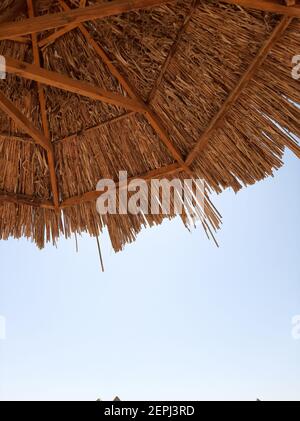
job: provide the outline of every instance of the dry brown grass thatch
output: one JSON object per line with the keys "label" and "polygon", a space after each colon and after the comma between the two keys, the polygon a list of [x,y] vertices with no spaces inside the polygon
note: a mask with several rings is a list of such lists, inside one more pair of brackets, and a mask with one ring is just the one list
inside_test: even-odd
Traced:
{"label": "dry brown grass thatch", "polygon": [[[9,76],[1,84],[0,109],[0,239],[25,236],[34,240],[42,248],[46,241],[56,242],[59,237],[85,232],[97,237],[106,225],[115,251],[121,250],[125,244],[134,241],[143,226],[161,224],[166,215],[119,215],[100,218],[95,207],[95,187],[100,178],[117,178],[119,170],[127,170],[130,176],[163,174],[160,169],[166,168],[166,177],[203,178],[207,184],[204,227],[210,234],[220,227],[220,217],[208,198],[209,191],[220,192],[231,187],[236,191],[272,175],[274,171],[282,166],[282,157],[286,146],[300,157],[297,140],[300,136],[300,81],[291,78],[292,57],[300,54],[300,20],[294,5],[295,19],[262,10],[246,8],[213,0],[179,0],[93,20],[85,19],[83,23],[65,19],[69,24],[62,28],[39,31],[32,36],[19,25],[28,18],[24,4],[29,6],[30,22],[35,22],[30,2],[5,0],[0,7],[0,54],[7,58]],[[38,85],[39,67],[114,93],[126,100],[116,104],[115,98],[101,101],[90,93],[75,92],[71,82],[65,89],[57,86],[55,73],[43,74],[43,85]],[[83,6],[90,7],[97,3],[97,8],[118,1],[36,0],[33,5],[35,16],[47,16]],[[16,110],[21,111],[26,120],[20,123]],[[189,217],[185,214],[181,217],[186,225]],[[36,64],[32,68],[26,67],[23,62]],[[6,31],[10,34],[10,40],[4,39]]]}

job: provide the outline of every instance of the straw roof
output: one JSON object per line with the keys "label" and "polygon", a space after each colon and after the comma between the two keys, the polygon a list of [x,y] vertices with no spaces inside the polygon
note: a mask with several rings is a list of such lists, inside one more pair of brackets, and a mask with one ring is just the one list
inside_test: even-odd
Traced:
{"label": "straw roof", "polygon": [[[0,238],[27,236],[42,248],[46,241],[56,242],[59,237],[85,232],[97,237],[106,225],[115,251],[121,250],[125,244],[133,241],[143,226],[160,224],[167,215],[110,215],[100,218],[95,207],[97,181],[102,178],[117,179],[119,170],[127,170],[130,177],[203,178],[207,185],[204,227],[211,234],[220,227],[220,216],[209,200],[209,194],[231,188],[235,191],[270,176],[283,164],[282,159],[285,148],[289,148],[300,158],[300,149],[296,139],[300,137],[300,82],[292,78],[292,57],[300,54],[300,6],[297,1],[265,0],[168,0],[113,0],[109,1],[59,0],[3,0],[0,9],[0,54],[5,56],[8,75],[0,84]],[[183,224],[188,224],[188,214],[182,216]]]}

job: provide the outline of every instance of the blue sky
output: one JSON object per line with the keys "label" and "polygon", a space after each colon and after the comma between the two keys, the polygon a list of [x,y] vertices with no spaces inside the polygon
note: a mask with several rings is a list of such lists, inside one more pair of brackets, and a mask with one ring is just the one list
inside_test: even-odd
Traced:
{"label": "blue sky", "polygon": [[1,242],[0,314],[6,317],[7,340],[0,342],[0,400],[94,400],[98,397],[110,400],[117,394],[124,400],[211,400],[300,399],[300,342],[292,338],[291,318],[300,312],[300,275],[299,254],[300,232],[299,210],[300,206],[300,163],[293,155],[287,153],[285,167],[270,178],[235,195],[230,190],[213,200],[223,215],[223,227],[218,236],[220,250],[207,240],[201,229],[189,233],[178,220],[143,232],[136,243],[127,247],[123,253],[114,255],[106,235],[102,240],[106,272],[101,274],[95,240],[85,237],[80,239],[78,255],[73,241],[61,241],[57,250],[49,246],[42,252],[26,241]]}

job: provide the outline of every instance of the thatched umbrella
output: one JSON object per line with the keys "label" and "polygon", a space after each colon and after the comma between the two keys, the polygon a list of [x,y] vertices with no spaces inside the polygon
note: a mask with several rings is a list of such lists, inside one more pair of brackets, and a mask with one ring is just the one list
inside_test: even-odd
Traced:
{"label": "thatched umbrella", "polygon": [[[236,191],[270,175],[282,165],[282,157],[286,146],[300,157],[297,139],[300,135],[300,81],[292,77],[293,57],[300,54],[300,5],[293,0],[202,0],[107,0],[96,1],[74,0],[5,0],[0,7],[0,54],[5,56],[8,76],[1,84],[0,99],[0,159],[1,163],[0,192],[0,238],[27,236],[43,247],[45,241],[56,241],[59,236],[87,232],[96,237],[106,225],[115,251],[134,240],[143,225],[160,224],[168,215],[111,215],[99,217],[94,203],[100,192],[95,191],[98,180],[102,178],[117,179],[120,170],[127,170],[130,177],[203,178],[207,185],[203,224],[208,233],[219,227],[220,217],[208,198],[209,191],[219,192],[230,187]],[[187,212],[182,215],[183,223],[188,224]]]}

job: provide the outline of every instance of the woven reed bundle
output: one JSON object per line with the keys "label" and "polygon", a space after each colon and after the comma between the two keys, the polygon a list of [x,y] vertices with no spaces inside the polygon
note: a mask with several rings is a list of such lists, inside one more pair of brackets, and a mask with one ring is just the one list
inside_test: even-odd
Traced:
{"label": "woven reed bundle", "polygon": [[[83,19],[81,24],[68,20],[68,29],[37,30],[40,66],[47,70],[110,92],[129,101],[127,106],[93,98],[45,82],[38,87],[36,76],[22,75],[16,61],[36,64],[30,31],[17,26],[28,18],[27,1],[5,0],[0,7],[0,54],[9,59],[7,79],[0,82],[1,92],[43,136],[48,134],[42,119],[46,116],[51,147],[39,144],[30,131],[4,110],[0,111],[0,239],[28,237],[41,248],[49,241],[55,243],[59,237],[86,232],[95,237],[107,226],[114,250],[120,251],[125,244],[133,241],[144,226],[154,226],[175,215],[109,215],[101,218],[96,211],[94,191],[100,178],[117,179],[119,171],[127,170],[131,178],[164,168],[173,170],[162,174],[168,178],[203,178],[207,185],[204,227],[209,234],[220,227],[220,216],[208,199],[208,194],[213,191],[219,193],[228,188],[237,190],[270,176],[281,167],[284,150],[288,147],[300,158],[298,142],[300,135],[300,81],[292,78],[292,58],[300,53],[300,18],[283,17],[279,14],[211,0],[184,0],[172,1],[93,20]],[[37,0],[33,2],[35,16],[50,16],[85,6],[89,7],[113,4],[118,1]],[[6,41],[3,34],[15,19],[17,24],[12,30],[16,34]],[[45,104],[41,103],[39,89],[44,92]],[[181,220],[188,225],[187,209]],[[57,203],[55,203],[55,179],[57,184]],[[142,110],[132,109],[138,105]]]}

